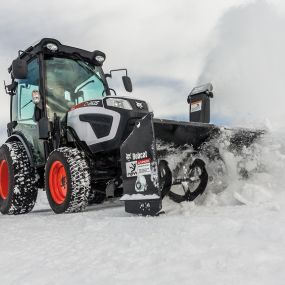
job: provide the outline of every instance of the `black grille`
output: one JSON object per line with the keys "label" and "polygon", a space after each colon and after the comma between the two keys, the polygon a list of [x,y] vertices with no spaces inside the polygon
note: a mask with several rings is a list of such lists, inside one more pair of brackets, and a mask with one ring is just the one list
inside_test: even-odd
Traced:
{"label": "black grille", "polygon": [[90,123],[91,126],[97,138],[100,138],[105,137],[109,135],[111,130],[113,119],[113,117],[108,115],[96,114],[82,114],[78,116],[81,121]]}

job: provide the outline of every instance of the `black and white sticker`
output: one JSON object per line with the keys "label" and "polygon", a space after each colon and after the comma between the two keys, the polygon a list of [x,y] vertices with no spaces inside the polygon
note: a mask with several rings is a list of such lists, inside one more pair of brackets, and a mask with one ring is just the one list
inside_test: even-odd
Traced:
{"label": "black and white sticker", "polygon": [[145,192],[147,189],[147,184],[146,179],[144,175],[138,175],[137,178],[135,185],[135,191],[138,192]]}
{"label": "black and white sticker", "polygon": [[103,105],[102,106],[102,101],[100,100],[93,100],[86,102],[86,105],[84,106],[98,106],[102,107]]}
{"label": "black and white sticker", "polygon": [[126,165],[126,173],[127,177],[136,177],[137,175],[137,161],[130,161],[132,162],[127,162]]}
{"label": "black and white sticker", "polygon": [[150,175],[151,173],[150,161],[151,160],[148,158],[143,159],[134,161],[126,162],[126,176],[129,177],[135,177],[139,175]]}
{"label": "black and white sticker", "polygon": [[202,100],[198,100],[200,101],[195,101],[191,103],[191,113],[194,112],[201,111],[202,107]]}

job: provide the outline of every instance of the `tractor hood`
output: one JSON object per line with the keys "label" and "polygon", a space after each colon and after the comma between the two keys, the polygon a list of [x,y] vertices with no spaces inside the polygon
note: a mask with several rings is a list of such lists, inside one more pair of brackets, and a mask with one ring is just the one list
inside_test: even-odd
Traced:
{"label": "tractor hood", "polygon": [[[109,150],[118,149],[122,143],[132,131],[137,121],[150,113],[148,105],[145,101],[135,99],[127,97],[108,96],[103,99],[93,100],[80,103],[74,106],[68,111],[67,118],[67,126],[75,132],[80,141],[84,141],[93,153]],[[70,138],[69,139],[74,140],[74,138]]]}

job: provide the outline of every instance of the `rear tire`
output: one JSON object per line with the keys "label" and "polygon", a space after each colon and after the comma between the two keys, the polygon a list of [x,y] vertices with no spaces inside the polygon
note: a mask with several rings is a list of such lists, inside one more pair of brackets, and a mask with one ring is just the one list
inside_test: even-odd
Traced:
{"label": "rear tire", "polygon": [[31,165],[25,149],[21,142],[16,141],[3,144],[0,149],[0,210],[2,214],[16,215],[28,213],[32,210],[35,204],[37,197],[36,171]]}
{"label": "rear tire", "polygon": [[66,212],[67,213],[79,212],[83,211],[88,204],[89,193],[91,188],[90,173],[88,164],[83,153],[74,148],[64,147],[57,149],[51,153],[47,161],[45,171],[45,185],[48,201],[53,211],[58,214]]}

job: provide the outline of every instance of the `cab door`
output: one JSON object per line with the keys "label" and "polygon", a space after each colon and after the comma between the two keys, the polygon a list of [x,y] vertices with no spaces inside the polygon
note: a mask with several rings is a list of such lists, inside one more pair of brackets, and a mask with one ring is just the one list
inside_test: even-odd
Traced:
{"label": "cab door", "polygon": [[35,106],[32,100],[32,93],[34,90],[38,91],[39,89],[40,76],[39,75],[39,66],[38,59],[36,58],[28,63],[28,74],[26,79],[18,80],[17,92],[13,99],[14,111],[15,109],[14,116],[17,118],[12,118],[18,123],[15,129],[16,131],[21,132],[32,146],[36,160],[36,165],[39,166],[44,164],[44,152],[43,143],[38,137],[38,128],[37,124],[34,119]]}

